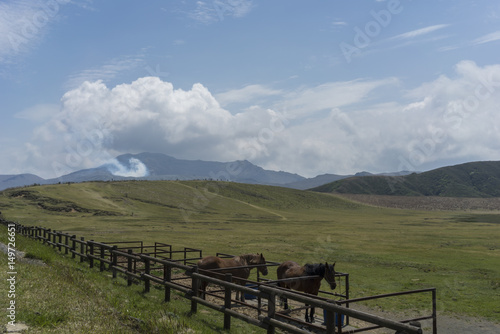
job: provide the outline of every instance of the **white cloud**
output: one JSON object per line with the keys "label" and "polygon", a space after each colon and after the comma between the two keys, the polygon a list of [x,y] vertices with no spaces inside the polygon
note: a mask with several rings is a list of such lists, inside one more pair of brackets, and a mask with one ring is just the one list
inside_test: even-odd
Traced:
{"label": "white cloud", "polygon": [[323,84],[313,87],[304,88],[290,93],[285,96],[285,100],[282,105],[287,111],[289,115],[299,116],[303,114],[307,115],[311,113],[323,110],[329,110],[357,103],[361,103],[375,89],[389,85],[396,85],[399,81],[395,78],[388,78],[386,79],[373,81],[363,80],[358,80],[342,82],[332,82]]}
{"label": "white cloud", "polygon": [[[15,157],[23,160],[24,165],[35,166],[53,176],[106,163],[119,154],[148,151],[169,154],[178,158],[228,161],[247,159],[265,168],[295,172],[305,176],[313,176],[324,173],[337,173],[346,174],[364,170],[379,172],[403,169],[422,170],[439,166],[448,161],[487,160],[498,160],[500,149],[500,115],[497,110],[500,103],[500,64],[482,67],[469,60],[456,64],[454,76],[442,76],[408,91],[401,90],[399,79],[391,78],[376,81],[362,80],[326,83],[313,87],[304,87],[295,91],[282,91],[267,108],[253,105],[238,113],[232,113],[222,107],[217,99],[202,84],[194,84],[190,90],[174,89],[172,84],[153,77],[141,78],[131,83],[109,88],[102,82],[86,82],[63,95],[59,114],[36,129],[33,140],[26,144],[25,155]],[[268,88],[254,84],[245,88],[259,98]],[[141,165],[137,163],[132,172],[142,173]]]}
{"label": "white cloud", "polygon": [[70,75],[65,86],[69,89],[72,89],[77,87],[86,81],[90,82],[99,80],[108,81],[114,79],[120,74],[125,72],[129,72],[144,64],[144,53],[140,53],[135,55],[126,55],[112,59],[105,64],[101,66],[90,69],[87,69]]}
{"label": "white cloud", "polygon": [[42,38],[50,24],[56,19],[62,5],[68,4],[69,0],[46,1],[36,0],[21,0],[17,1],[0,2],[0,63],[13,61],[14,57],[18,55],[31,50]]}
{"label": "white cloud", "polygon": [[483,44],[500,40],[500,31],[495,31],[497,32],[490,33],[488,34],[478,38],[473,41],[472,42],[473,45],[476,45]]}
{"label": "white cloud", "polygon": [[243,88],[239,89],[232,90],[222,93],[216,95],[216,99],[222,106],[226,106],[233,103],[249,103],[266,97],[279,95],[283,93],[283,91],[269,88],[265,86],[261,85],[253,84],[255,85],[248,85]]}
{"label": "white cloud", "polygon": [[41,121],[46,121],[56,115],[59,111],[60,106],[56,104],[41,104],[26,109],[20,112],[13,115],[18,118],[27,120],[40,122]]}
{"label": "white cloud", "polygon": [[210,0],[208,1],[196,1],[196,8],[189,12],[188,16],[193,19],[201,23],[208,24],[213,23],[218,21],[222,21],[226,18],[239,18],[248,14],[251,10],[253,6],[253,1],[249,0],[240,0],[236,1],[226,0]]}
{"label": "white cloud", "polygon": [[449,24],[440,24],[438,25],[434,25],[419,29],[407,32],[393,37],[392,39],[410,39],[423,35],[442,29],[449,26]]}

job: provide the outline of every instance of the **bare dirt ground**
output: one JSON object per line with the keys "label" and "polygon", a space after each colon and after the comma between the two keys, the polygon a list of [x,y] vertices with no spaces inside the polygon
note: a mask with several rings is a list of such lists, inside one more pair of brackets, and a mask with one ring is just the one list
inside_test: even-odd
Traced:
{"label": "bare dirt ground", "polygon": [[[482,319],[472,317],[443,315],[438,314],[437,319],[437,333],[442,334],[500,334],[500,323],[496,323]],[[359,304],[354,309],[364,312],[376,315],[397,321],[399,320],[408,319],[408,315],[400,314],[393,312],[387,312],[379,310],[375,310]],[[258,317],[257,310],[233,303],[232,307],[240,313],[256,318]],[[372,325],[350,318],[350,326],[343,327],[343,333],[348,333],[357,328],[367,327]],[[290,301],[290,306],[295,309],[303,309],[289,314],[291,316],[300,320],[304,321],[304,314],[303,305],[299,303]],[[432,333],[432,320],[425,320],[420,322],[424,333]],[[315,324],[320,325],[324,324],[323,313],[321,309],[317,309],[315,316]],[[383,329],[379,329],[363,332],[363,333],[386,334],[394,334],[395,330]],[[222,304],[222,293],[219,299],[208,295],[206,299],[213,303]],[[219,289],[221,287],[209,286],[208,290],[212,292]],[[257,307],[257,299],[252,300],[246,302]],[[267,304],[262,304],[264,315],[267,309]],[[278,304],[277,311],[283,310]]]}

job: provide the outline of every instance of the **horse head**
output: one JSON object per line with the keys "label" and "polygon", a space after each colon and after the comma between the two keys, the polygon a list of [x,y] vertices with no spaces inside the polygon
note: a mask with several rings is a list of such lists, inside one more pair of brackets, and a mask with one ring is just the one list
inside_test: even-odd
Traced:
{"label": "horse head", "polygon": [[[256,253],[258,254],[250,254],[250,257],[248,263],[252,265],[265,265],[266,263],[266,261],[263,255],[264,254],[260,254]],[[261,266],[257,267],[258,270],[261,274],[266,275],[268,274],[268,270],[266,266]]]}
{"label": "horse head", "polygon": [[[246,262],[241,264],[243,265],[265,265],[266,261],[263,255],[264,254],[260,254],[256,253],[258,254],[249,254],[241,255],[238,257],[240,262],[244,261]],[[268,275],[268,270],[266,266],[260,266],[256,268],[258,269],[258,271],[264,275]]]}
{"label": "horse head", "polygon": [[325,273],[324,277],[330,286],[330,287],[333,291],[335,289],[337,284],[336,283],[335,277],[336,273],[334,267],[336,262],[332,265],[328,265],[327,261],[326,263],[325,261]]}
{"label": "horse head", "polygon": [[[268,274],[268,270],[267,266],[261,266],[263,267],[258,267],[258,269],[263,275],[267,275]],[[266,261],[263,255],[264,254],[260,254],[259,259],[257,264],[266,264]]]}

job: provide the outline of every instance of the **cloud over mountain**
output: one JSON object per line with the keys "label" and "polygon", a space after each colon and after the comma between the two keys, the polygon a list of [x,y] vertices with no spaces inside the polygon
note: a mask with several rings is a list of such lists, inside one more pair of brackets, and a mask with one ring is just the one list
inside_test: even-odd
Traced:
{"label": "cloud over mountain", "polygon": [[172,84],[155,77],[146,77],[110,88],[100,81],[86,82],[63,95],[59,113],[36,129],[32,140],[25,144],[29,152],[23,163],[45,171],[41,176],[57,176],[79,169],[88,168],[107,163],[115,156],[122,153],[153,152],[164,153],[178,158],[229,161],[246,159],[267,169],[284,170],[307,176],[329,173],[349,174],[357,170],[377,172],[404,170],[426,170],[461,159],[472,160],[498,159],[500,147],[500,116],[497,111],[500,100],[500,65],[480,66],[469,60],[457,64],[453,76],[443,76],[409,90],[403,89],[401,80],[394,78],[325,83],[314,87],[305,87],[292,91],[256,85],[219,95],[223,101],[234,103],[242,92],[254,93],[257,98],[265,96],[273,99],[264,106],[255,105],[242,96],[242,103],[250,106],[237,112],[224,109],[215,96],[202,84],[194,84],[189,90],[175,89]]}

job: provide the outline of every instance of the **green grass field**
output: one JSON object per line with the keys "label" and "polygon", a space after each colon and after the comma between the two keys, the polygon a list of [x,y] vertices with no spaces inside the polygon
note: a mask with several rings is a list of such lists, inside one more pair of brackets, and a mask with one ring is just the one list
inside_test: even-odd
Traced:
{"label": "green grass field", "polygon": [[[0,193],[0,209],[5,219],[17,221],[25,225],[36,225],[63,231],[99,241],[115,241],[136,240],[165,242],[177,247],[202,248],[205,256],[220,252],[235,254],[262,252],[268,260],[279,262],[291,259],[300,263],[313,262],[336,262],[336,270],[350,274],[352,298],[423,288],[436,287],[438,292],[438,312],[442,314],[465,315],[499,321],[498,297],[500,290],[500,212],[442,211],[420,211],[380,208],[357,203],[332,195],[274,187],[222,182],[194,181],[123,181],[41,186],[7,190]],[[403,312],[412,308],[428,312],[430,308],[429,298],[411,296],[372,302],[370,306],[386,310]],[[275,272],[271,269],[270,277],[275,278]]]}

